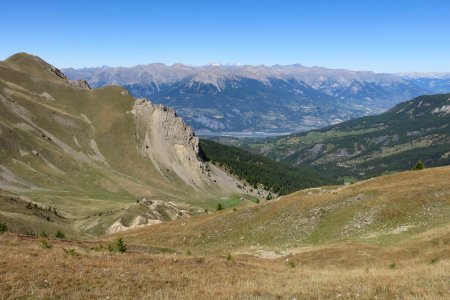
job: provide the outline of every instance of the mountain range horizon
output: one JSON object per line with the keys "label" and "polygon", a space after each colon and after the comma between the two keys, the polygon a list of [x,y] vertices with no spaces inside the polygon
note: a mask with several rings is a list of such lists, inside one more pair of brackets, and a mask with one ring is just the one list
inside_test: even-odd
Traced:
{"label": "mountain range horizon", "polygon": [[378,73],[370,71],[358,71],[320,67],[307,67],[300,64],[286,65],[220,65],[192,66],[179,63],[170,65],[159,62],[131,67],[66,68],[60,69],[72,80],[85,80],[93,87],[101,87],[113,84],[125,87],[134,97],[150,99],[155,102],[175,108],[186,121],[190,125],[201,135],[261,136],[286,134],[310,130],[335,124],[354,118],[381,113],[401,102],[420,95],[450,92],[450,73]]}
{"label": "mountain range horizon", "polygon": [[376,74],[382,74],[395,75],[406,78],[421,77],[429,77],[450,76],[450,71],[425,71],[415,70],[391,72],[375,71],[368,69],[362,69],[339,67],[329,67],[325,65],[307,65],[297,62],[298,63],[278,64],[256,64],[236,62],[212,62],[201,64],[194,64],[177,61],[179,62],[168,63],[157,61],[153,61],[151,62],[147,62],[130,65],[118,65],[114,66],[110,65],[90,66],[75,67],[71,66],[64,66],[60,69],[70,70],[71,69],[77,70],[94,69],[108,69],[133,68],[158,65],[166,67],[176,67],[183,66],[192,68],[215,67],[231,67],[229,68],[238,67],[264,67],[268,68],[279,67],[296,67],[313,68],[333,70],[343,70],[357,72],[368,72]]}

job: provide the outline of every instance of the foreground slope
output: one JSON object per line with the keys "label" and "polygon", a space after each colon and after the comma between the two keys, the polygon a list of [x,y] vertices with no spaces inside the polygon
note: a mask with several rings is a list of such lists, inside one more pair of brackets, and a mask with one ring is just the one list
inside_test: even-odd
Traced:
{"label": "foreground slope", "polygon": [[[197,213],[206,208],[216,207],[219,199],[246,192],[237,188],[235,180],[219,169],[203,161],[198,139],[190,128],[171,109],[142,100],[135,100],[123,88],[112,86],[91,90],[86,82],[68,80],[63,73],[39,58],[23,53],[19,53],[0,63],[0,217],[6,218],[21,230],[31,230],[44,224],[53,229],[68,223],[70,229],[93,233],[101,233],[111,230],[121,230],[127,226],[151,223]],[[34,212],[28,208],[30,201],[38,212]],[[22,224],[29,224],[28,228],[22,228]]]}
{"label": "foreground slope", "polygon": [[128,248],[122,255],[108,252],[109,240],[78,242],[39,238],[18,236],[10,233],[0,234],[0,266],[5,272],[0,283],[0,293],[6,298],[58,298],[171,299],[175,298],[254,299],[446,299],[450,291],[450,166],[411,172],[390,175],[348,186],[309,189],[255,206],[195,217],[125,232],[112,238],[122,236]]}
{"label": "foreground slope", "polygon": [[301,247],[313,245],[323,245],[344,241],[356,241],[361,243],[379,245],[392,245],[405,240],[411,239],[429,230],[442,227],[448,228],[450,224],[450,166],[416,171],[411,171],[384,176],[350,185],[313,188],[297,192],[259,205],[221,213],[188,219],[182,227],[179,222],[157,225],[150,230],[131,231],[127,238],[129,242],[179,249],[207,252],[250,252],[255,253],[259,250],[290,250],[294,252]]}
{"label": "foreground slope", "polygon": [[440,166],[450,164],[450,94],[438,94],[440,95],[422,96],[399,104],[390,110],[380,115],[364,117],[321,129],[298,134],[274,138],[241,140],[220,138],[219,141],[237,145],[252,151],[286,163],[290,165],[309,165],[323,173],[335,177],[351,176],[361,178],[366,178],[379,175],[385,172],[412,169],[418,160],[423,160],[427,166]]}

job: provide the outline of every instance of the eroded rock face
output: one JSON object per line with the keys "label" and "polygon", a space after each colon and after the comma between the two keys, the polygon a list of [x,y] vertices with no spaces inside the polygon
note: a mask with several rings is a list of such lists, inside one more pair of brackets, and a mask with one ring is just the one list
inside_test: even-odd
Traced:
{"label": "eroded rock face", "polygon": [[195,135],[193,129],[187,125],[176,113],[173,109],[160,105],[154,104],[145,99],[137,99],[132,111],[135,119],[137,130],[137,137],[140,144],[139,151],[145,156],[150,158],[156,168],[163,176],[170,177],[169,173],[173,171],[179,178],[189,185],[202,186],[211,182],[208,166],[202,161],[200,153],[199,140]]}
{"label": "eroded rock face", "polygon": [[92,89],[86,80],[67,80],[68,84],[74,87],[86,89]]}
{"label": "eroded rock face", "polygon": [[128,223],[124,222],[121,217],[107,229],[106,233],[110,234],[145,226],[149,226],[159,224],[165,221],[167,221],[188,218],[192,215],[197,215],[203,213],[202,210],[193,208],[170,202],[159,200],[149,200],[144,198],[138,202],[137,206],[140,208],[141,212]]}
{"label": "eroded rock face", "polygon": [[50,72],[54,73],[54,74],[62,79],[67,79],[67,78],[63,72],[57,68],[51,65],[49,65],[50,69]]}
{"label": "eroded rock face", "polygon": [[66,81],[67,83],[68,84],[73,87],[87,89],[92,89],[86,80],[69,80],[65,74],[62,71],[55,67],[51,65],[49,65],[50,72],[51,72],[60,78]]}

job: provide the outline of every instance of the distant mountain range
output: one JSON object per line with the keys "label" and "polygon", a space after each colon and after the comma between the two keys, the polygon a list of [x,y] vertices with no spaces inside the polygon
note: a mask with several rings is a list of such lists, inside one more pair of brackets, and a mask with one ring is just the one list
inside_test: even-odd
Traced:
{"label": "distant mountain range", "polygon": [[362,179],[383,174],[387,172],[412,169],[418,160],[423,160],[426,166],[441,166],[450,164],[450,93],[417,97],[409,101],[403,102],[386,112],[375,116],[368,116],[348,121],[321,129],[287,136],[262,139],[241,139],[221,137],[214,140],[231,145],[240,146],[254,152],[293,166],[306,165],[312,166],[322,173],[336,178],[348,176]]}
{"label": "distant mountain range", "polygon": [[112,84],[123,86],[134,96],[148,98],[154,102],[174,107],[181,116],[200,134],[260,135],[298,132],[327,126],[358,117],[380,113],[400,102],[419,95],[450,92],[450,73],[423,74],[417,73],[388,74],[317,67],[306,67],[301,65],[273,66],[257,66],[213,65],[197,67],[179,64],[169,66],[162,64],[150,64],[131,67],[106,67],[62,70],[71,79],[86,79],[92,87],[100,87]]}

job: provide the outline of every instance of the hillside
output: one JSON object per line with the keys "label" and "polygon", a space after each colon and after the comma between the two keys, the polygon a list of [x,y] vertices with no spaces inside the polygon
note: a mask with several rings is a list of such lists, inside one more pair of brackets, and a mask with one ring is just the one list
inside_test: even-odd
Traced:
{"label": "hillside", "polygon": [[238,188],[239,183],[220,169],[202,160],[198,140],[193,131],[172,109],[143,100],[135,99],[122,88],[116,85],[92,90],[85,81],[74,81],[67,79],[61,71],[35,56],[19,53],[0,63],[0,218],[8,221],[9,227],[36,235],[43,227],[53,231],[64,227],[66,232],[93,234],[118,231],[129,227],[155,223],[200,213],[216,207],[217,203],[247,194],[246,189]]}
{"label": "hillside", "polygon": [[[295,253],[304,247],[314,245],[318,246],[339,242],[355,241],[359,243],[382,246],[391,246],[406,240],[413,239],[434,228],[448,228],[450,220],[450,166],[416,171],[410,171],[384,176],[350,185],[315,188],[308,189],[284,196],[280,200],[264,202],[263,204],[206,216],[199,216],[186,221],[184,226],[180,228],[180,221],[157,225],[150,230],[144,229],[130,232],[126,239],[130,243],[147,243],[152,246],[206,252],[212,253],[216,251],[238,253],[252,253],[256,256],[262,250],[284,253]],[[203,248],[204,243],[209,247]]]}
{"label": "hillside", "polygon": [[[7,270],[0,285],[0,291],[5,297],[60,298],[106,297],[122,299],[137,298],[177,298],[190,299],[207,298],[224,299],[237,298],[274,299],[328,299],[332,298],[355,299],[393,299],[400,298],[445,299],[449,292],[450,242],[450,166],[395,174],[344,186],[310,189],[257,205],[179,220],[129,231],[105,239],[82,242],[17,236],[9,233],[0,234],[0,266]],[[127,249],[125,253],[111,253],[108,248],[117,237],[123,237]]]}
{"label": "hillside", "polygon": [[375,116],[369,116],[352,120],[321,129],[293,135],[263,139],[243,139],[215,138],[220,142],[242,147],[254,152],[293,166],[302,165],[307,165],[311,166],[320,172],[336,178],[347,176],[359,178],[366,178],[379,175],[387,172],[412,169],[418,160],[423,160],[426,166],[440,166],[450,164],[449,156],[450,152],[450,94],[438,94],[440,95],[421,96],[399,104],[385,113]]}
{"label": "hillside", "polygon": [[202,149],[208,159],[215,164],[226,168],[230,173],[234,174],[248,183],[255,189],[260,183],[267,189],[279,195],[288,194],[306,188],[335,184],[335,181],[325,177],[306,167],[296,168],[290,167],[262,156],[253,154],[236,147],[228,146],[208,140],[201,140],[200,143]]}
{"label": "hillside", "polygon": [[197,133],[206,135],[217,134],[260,136],[266,134],[284,134],[320,128],[354,118],[383,112],[398,103],[419,95],[436,93],[448,88],[444,78],[441,84],[425,84],[392,74],[303,66],[298,64],[292,65],[257,66],[213,65],[195,67],[181,64],[167,65],[156,63],[127,68],[121,67],[107,67],[63,70],[71,79],[86,79],[94,87],[116,84],[125,87],[133,96],[149,98],[158,103],[174,107],[187,122],[196,129]]}

